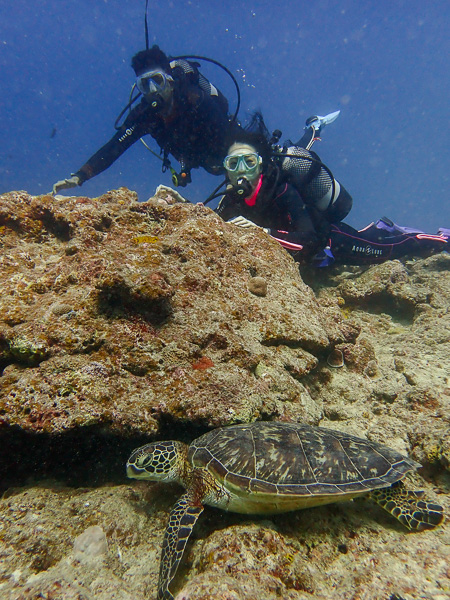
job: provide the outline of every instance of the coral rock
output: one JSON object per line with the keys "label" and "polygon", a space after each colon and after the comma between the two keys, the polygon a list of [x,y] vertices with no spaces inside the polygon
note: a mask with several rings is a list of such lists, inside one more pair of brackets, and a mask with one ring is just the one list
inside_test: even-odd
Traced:
{"label": "coral rock", "polygon": [[[0,197],[0,483],[0,597],[19,598],[154,599],[161,547],[168,514],[180,490],[125,479],[125,462],[132,449],[152,439],[180,439],[188,442],[212,427],[261,419],[299,421],[331,427],[384,443],[422,462],[424,479],[414,474],[412,483],[450,510],[448,491],[449,447],[450,256],[444,254],[417,261],[393,261],[371,267],[301,271],[276,241],[257,229],[247,232],[223,221],[208,207],[186,203],[168,188],[160,188],[155,198],[139,203],[136,194],[125,189],[110,191],[99,198],[34,196],[15,191]],[[300,600],[342,598],[441,598],[449,587],[445,528],[410,536],[378,507],[364,500],[274,516],[269,520],[205,509],[184,559],[186,577],[174,585],[175,596],[192,600],[247,598]],[[82,564],[73,553],[74,540],[92,527],[100,527],[109,543],[100,535],[102,555]],[[335,348],[343,352],[346,368],[330,370],[326,359]],[[261,279],[268,284],[266,293],[259,295],[251,287]]]}

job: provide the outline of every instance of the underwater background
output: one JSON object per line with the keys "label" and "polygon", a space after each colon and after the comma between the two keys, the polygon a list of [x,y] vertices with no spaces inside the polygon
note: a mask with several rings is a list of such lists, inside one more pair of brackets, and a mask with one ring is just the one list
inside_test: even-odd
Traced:
{"label": "underwater background", "polygon": [[[339,119],[323,131],[323,141],[313,148],[353,196],[354,208],[345,221],[358,228],[385,214],[398,223],[435,232],[439,226],[450,226],[447,192],[450,146],[448,142],[449,104],[449,26],[450,4],[446,1],[393,0],[375,2],[356,0],[306,2],[297,0],[283,2],[229,0],[225,2],[195,1],[149,2],[148,20],[150,44],[157,43],[168,55],[199,54],[220,61],[236,76],[242,92],[240,120],[244,122],[254,108],[262,111],[269,129],[281,128],[284,138],[299,139],[307,117],[342,110]],[[0,0],[0,117],[0,192],[23,189],[35,195],[50,191],[54,182],[72,174],[113,135],[114,121],[127,102],[134,75],[130,65],[131,56],[145,47],[143,0],[62,0],[56,1]],[[140,144],[135,144],[110,168],[72,193],[94,197],[122,185],[138,192],[140,200],[146,200],[160,183],[171,185],[170,173],[161,174],[161,163]],[[221,180],[196,169],[192,184],[181,192],[190,200],[200,203]],[[202,72],[227,95],[232,113],[236,105],[236,92],[230,79],[220,68],[203,62]],[[157,144],[148,136],[147,143],[158,153]]]}

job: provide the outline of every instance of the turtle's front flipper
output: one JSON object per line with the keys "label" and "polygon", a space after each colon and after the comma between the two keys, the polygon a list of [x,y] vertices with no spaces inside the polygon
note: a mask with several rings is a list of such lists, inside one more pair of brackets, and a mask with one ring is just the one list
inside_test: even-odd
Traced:
{"label": "turtle's front flipper", "polygon": [[194,504],[192,498],[189,494],[184,494],[177,502],[172,509],[163,541],[158,586],[158,600],[173,600],[173,596],[168,589],[170,584],[174,578],[186,545],[196,521],[203,510],[203,506],[199,504]]}
{"label": "turtle's front flipper", "polygon": [[444,520],[444,514],[442,506],[427,501],[422,499],[424,495],[424,491],[408,491],[400,480],[389,487],[371,491],[371,497],[387,511],[397,518],[402,524],[410,529],[419,530],[431,529],[439,525]]}

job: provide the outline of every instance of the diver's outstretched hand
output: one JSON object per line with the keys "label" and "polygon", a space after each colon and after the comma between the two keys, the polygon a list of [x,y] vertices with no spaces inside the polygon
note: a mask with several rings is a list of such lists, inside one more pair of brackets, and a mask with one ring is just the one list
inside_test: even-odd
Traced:
{"label": "diver's outstretched hand", "polygon": [[52,194],[55,194],[62,190],[72,188],[80,185],[80,178],[76,175],[72,175],[71,177],[59,181],[54,184],[52,190]]}
{"label": "diver's outstretched hand", "polygon": [[252,221],[242,216],[238,216],[229,220],[228,223],[231,223],[240,227],[247,228],[254,228],[261,229],[266,232],[270,231],[269,230],[261,227],[256,224]]}

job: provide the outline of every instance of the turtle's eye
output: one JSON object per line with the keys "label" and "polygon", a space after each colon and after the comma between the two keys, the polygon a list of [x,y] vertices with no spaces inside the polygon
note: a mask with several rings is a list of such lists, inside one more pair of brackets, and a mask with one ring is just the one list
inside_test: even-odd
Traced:
{"label": "turtle's eye", "polygon": [[164,474],[171,470],[172,463],[175,459],[176,454],[172,444],[170,445],[159,443],[156,445],[152,445],[142,448],[141,452],[136,457],[134,461],[136,468],[144,470],[151,474]]}
{"label": "turtle's eye", "polygon": [[152,455],[144,452],[143,452],[137,456],[134,461],[136,467],[142,469],[146,468],[149,462],[151,466],[152,460]]}

